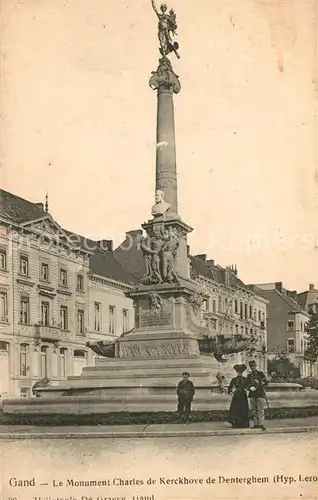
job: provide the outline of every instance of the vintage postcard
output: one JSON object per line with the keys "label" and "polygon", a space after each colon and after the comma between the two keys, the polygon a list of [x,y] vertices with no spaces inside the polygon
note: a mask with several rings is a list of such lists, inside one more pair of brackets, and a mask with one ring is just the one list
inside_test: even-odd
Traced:
{"label": "vintage postcard", "polygon": [[137,0],[1,0],[0,297],[0,500],[211,500],[261,499],[272,500],[318,499],[318,315],[317,0]]}

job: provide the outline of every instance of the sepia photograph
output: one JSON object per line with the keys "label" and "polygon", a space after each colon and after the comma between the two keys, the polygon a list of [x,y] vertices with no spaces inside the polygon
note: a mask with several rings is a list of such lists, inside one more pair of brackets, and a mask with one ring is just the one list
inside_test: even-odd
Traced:
{"label": "sepia photograph", "polygon": [[318,141],[317,110],[318,84],[318,0],[168,0],[168,4],[155,0],[0,0],[1,58],[0,117],[0,500],[297,500],[318,500]]}

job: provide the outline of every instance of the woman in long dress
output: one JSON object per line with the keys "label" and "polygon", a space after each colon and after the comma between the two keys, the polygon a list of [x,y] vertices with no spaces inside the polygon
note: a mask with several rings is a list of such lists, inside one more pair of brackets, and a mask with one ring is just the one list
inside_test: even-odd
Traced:
{"label": "woman in long dress", "polygon": [[249,428],[248,405],[248,401],[246,389],[247,389],[246,378],[242,375],[246,369],[246,365],[242,364],[243,365],[235,365],[234,369],[238,375],[231,380],[228,389],[228,393],[232,395],[232,399],[229,411],[229,421],[234,428]]}

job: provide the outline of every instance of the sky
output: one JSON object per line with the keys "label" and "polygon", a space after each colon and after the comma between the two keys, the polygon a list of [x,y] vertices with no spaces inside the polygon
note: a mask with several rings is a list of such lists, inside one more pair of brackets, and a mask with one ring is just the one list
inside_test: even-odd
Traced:
{"label": "sky", "polygon": [[[247,283],[282,281],[287,288],[302,291],[311,283],[318,284],[318,210],[317,119],[318,74],[317,67],[317,2],[302,0],[227,0],[217,1],[171,0],[167,5],[176,11],[181,59],[171,58],[175,72],[179,75],[182,89],[174,99],[175,104],[179,210],[182,219],[194,229],[188,240],[192,254],[204,253],[221,265],[237,264],[240,278]],[[149,78],[158,61],[157,20],[149,1],[67,0],[1,0],[2,73],[1,88],[1,187],[34,202],[44,201],[48,191],[50,213],[62,227],[91,238],[113,239],[116,247],[124,239],[126,231],[139,228],[149,218],[155,190],[156,93],[149,88]]]}

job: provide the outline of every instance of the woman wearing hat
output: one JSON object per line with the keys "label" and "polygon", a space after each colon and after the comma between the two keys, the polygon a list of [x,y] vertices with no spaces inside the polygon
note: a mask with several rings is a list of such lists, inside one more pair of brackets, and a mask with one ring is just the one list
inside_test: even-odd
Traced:
{"label": "woman wearing hat", "polygon": [[228,393],[232,395],[232,399],[229,411],[229,421],[234,428],[249,428],[248,405],[248,400],[246,391],[247,387],[246,379],[243,374],[247,367],[243,364],[239,365],[235,365],[234,369],[238,375],[231,380],[228,389]]}

